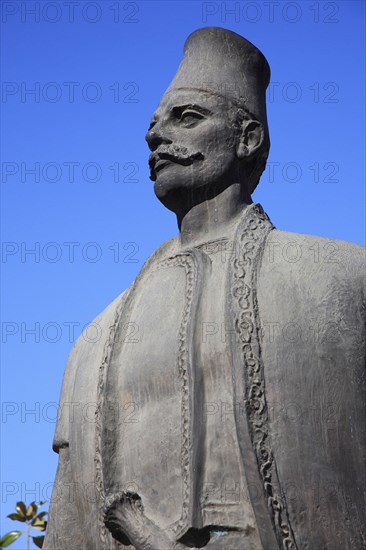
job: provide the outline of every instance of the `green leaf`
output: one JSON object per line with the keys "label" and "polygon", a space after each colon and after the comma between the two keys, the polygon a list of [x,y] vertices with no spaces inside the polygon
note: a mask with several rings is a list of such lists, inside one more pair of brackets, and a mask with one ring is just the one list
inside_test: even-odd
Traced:
{"label": "green leaf", "polygon": [[32,537],[34,543],[38,548],[42,548],[44,542],[45,536],[38,536],[36,537]]}
{"label": "green leaf", "polygon": [[13,531],[4,535],[0,540],[0,548],[4,548],[7,547],[20,537],[22,533],[21,531]]}
{"label": "green leaf", "polygon": [[19,522],[24,522],[26,521],[25,518],[20,515],[16,513],[11,513],[13,514],[10,514],[6,517],[12,520],[21,521]]}
{"label": "green leaf", "polygon": [[41,506],[47,502],[46,500],[42,500],[39,502],[39,506]]}
{"label": "green leaf", "polygon": [[38,508],[35,502],[31,502],[26,511],[26,518],[29,520],[35,517],[36,513],[37,515]]}
{"label": "green leaf", "polygon": [[26,516],[27,511],[24,502],[20,501],[16,503],[16,512],[20,515],[25,518]]}

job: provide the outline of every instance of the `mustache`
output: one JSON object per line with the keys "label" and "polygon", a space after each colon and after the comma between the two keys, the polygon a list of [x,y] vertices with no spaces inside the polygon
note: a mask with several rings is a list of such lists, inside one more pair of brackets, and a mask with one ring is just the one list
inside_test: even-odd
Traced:
{"label": "mustache", "polygon": [[186,166],[192,164],[196,160],[201,160],[205,157],[201,152],[197,151],[190,150],[189,148],[177,145],[171,144],[162,145],[155,151],[149,156],[149,164],[151,175],[154,176],[156,175],[154,170],[156,163],[160,160],[168,160],[176,163],[181,164]]}

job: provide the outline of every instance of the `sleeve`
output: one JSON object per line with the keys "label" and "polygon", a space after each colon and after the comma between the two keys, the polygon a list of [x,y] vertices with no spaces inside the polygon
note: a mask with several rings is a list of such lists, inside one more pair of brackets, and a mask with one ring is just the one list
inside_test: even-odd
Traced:
{"label": "sleeve", "polygon": [[85,549],[87,546],[84,535],[80,525],[78,510],[74,498],[70,498],[73,479],[70,462],[69,447],[58,447],[59,458],[57,470],[51,499],[50,504],[49,517],[43,546],[43,550]]}

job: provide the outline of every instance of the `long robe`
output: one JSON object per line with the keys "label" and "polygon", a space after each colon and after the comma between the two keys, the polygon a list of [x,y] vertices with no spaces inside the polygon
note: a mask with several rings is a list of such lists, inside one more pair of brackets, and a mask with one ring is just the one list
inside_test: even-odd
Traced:
{"label": "long robe", "polygon": [[[100,336],[96,343],[82,335],[73,347],[65,372],[53,449],[60,454],[44,549],[48,550],[120,548],[103,525],[102,509],[106,499],[119,490],[133,490],[147,499],[147,515],[178,540],[191,527],[199,528],[213,522],[212,515],[206,520],[204,489],[211,483],[206,469],[213,471],[213,485],[222,489],[217,464],[223,464],[222,480],[234,467],[248,497],[239,499],[248,538],[265,550],[283,548],[344,550],[366,548],[366,391],[365,368],[365,248],[352,243],[276,230],[259,205],[252,205],[244,210],[231,243],[211,243],[182,251],[177,238],[164,242],[148,259],[133,284],[96,319]],[[224,401],[204,399],[203,391],[202,338],[196,338],[205,322],[205,347],[218,332],[221,336],[215,350],[217,359],[230,363],[231,383],[227,383]],[[214,452],[206,459],[209,437],[213,443],[217,408],[231,410],[234,423],[227,428],[217,416],[220,427],[232,435],[233,449],[239,448],[240,461],[218,459]],[[207,292],[208,246],[219,246],[226,275]],[[216,508],[219,524],[227,510],[228,523],[238,521],[221,492]],[[224,307],[215,309],[215,319],[205,318],[201,304],[216,300],[217,293],[224,297]],[[154,300],[159,292],[165,294],[160,300],[162,311],[154,311]],[[142,450],[140,466],[133,469],[133,458]],[[141,299],[145,308],[150,298],[152,312],[138,308]],[[158,339],[154,330],[154,318],[162,336]],[[144,437],[152,444],[149,455]],[[164,367],[171,365],[164,382]],[[135,352],[137,369],[132,369]]]}

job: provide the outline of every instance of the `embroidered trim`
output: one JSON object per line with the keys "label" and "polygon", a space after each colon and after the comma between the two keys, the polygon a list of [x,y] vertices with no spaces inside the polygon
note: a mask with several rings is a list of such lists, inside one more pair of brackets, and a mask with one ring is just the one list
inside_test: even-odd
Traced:
{"label": "embroidered trim", "polygon": [[228,238],[220,238],[222,239],[218,239],[199,244],[199,245],[195,246],[194,248],[199,250],[207,254],[214,254],[219,252],[223,253],[227,251],[227,247],[230,242]]}
{"label": "embroidered trim", "polygon": [[[97,394],[97,405],[95,413],[96,426],[95,429],[95,453],[94,457],[95,469],[95,481],[100,503],[101,503],[98,518],[99,531],[100,539],[103,545],[103,549],[105,550],[109,547],[108,540],[111,536],[104,523],[104,516],[105,494],[104,488],[101,450],[102,446],[102,421],[101,414],[104,402],[104,394],[106,374],[106,370],[110,361],[116,330],[121,314],[124,301],[122,299],[117,308],[113,322],[110,328],[109,334],[103,350],[103,357],[102,362],[99,368]],[[121,544],[113,538],[113,541],[117,548],[122,548]]]}
{"label": "embroidered trim", "polygon": [[246,382],[245,403],[250,434],[269,509],[271,514],[271,518],[280,547],[287,550],[296,550],[297,546],[289,521],[285,500],[276,491],[275,487],[279,487],[276,465],[269,441],[268,411],[265,393],[264,371],[261,354],[259,314],[256,289],[257,285],[257,274],[260,257],[260,251],[266,237],[274,227],[260,205],[254,205],[249,215],[244,222],[244,228],[239,226],[241,256],[234,259],[234,285],[232,291],[238,306],[238,314],[235,319],[235,328],[239,334],[244,365],[244,374]]}
{"label": "embroidered trim", "polygon": [[178,371],[181,378],[181,389],[182,393],[181,408],[182,417],[181,426],[181,458],[183,485],[183,495],[182,512],[181,517],[174,526],[173,530],[176,535],[184,528],[187,520],[190,507],[190,500],[192,487],[191,454],[191,441],[190,394],[191,396],[190,388],[191,368],[187,348],[187,331],[192,307],[193,295],[194,263],[193,257],[188,253],[169,258],[158,265],[157,269],[180,266],[184,267],[186,272],[185,301],[181,324],[180,325],[178,337],[179,344],[177,361]]}

